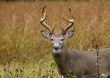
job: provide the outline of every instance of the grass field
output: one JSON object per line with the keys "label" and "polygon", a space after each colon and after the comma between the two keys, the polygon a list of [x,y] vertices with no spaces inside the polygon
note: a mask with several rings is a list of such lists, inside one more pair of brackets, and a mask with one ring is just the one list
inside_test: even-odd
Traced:
{"label": "grass field", "polygon": [[110,47],[110,6],[109,1],[104,1],[102,0],[101,2],[95,1],[91,2],[81,1],[75,2],[77,1],[62,2],[64,1],[56,2],[58,1],[52,2],[53,1],[37,2],[11,2],[7,3],[3,2],[0,2],[0,78],[59,78],[58,71],[57,73],[56,65],[54,62],[52,57],[51,46],[49,42],[42,38],[41,33],[40,34],[41,29],[45,29],[40,25],[39,21],[41,16],[41,11],[44,5],[47,5],[47,14],[48,16],[47,21],[50,26],[56,25],[55,26],[55,31],[60,31],[60,29],[62,25],[66,26],[67,24],[63,19],[62,21],[62,17],[66,17],[69,18],[70,16],[67,8],[69,7],[72,9],[72,13],[74,17],[75,22],[74,26],[75,28],[75,32],[74,37],[73,37],[65,42],[70,48],[76,48],[82,50],[90,50],[98,45],[99,48],[103,48]]}

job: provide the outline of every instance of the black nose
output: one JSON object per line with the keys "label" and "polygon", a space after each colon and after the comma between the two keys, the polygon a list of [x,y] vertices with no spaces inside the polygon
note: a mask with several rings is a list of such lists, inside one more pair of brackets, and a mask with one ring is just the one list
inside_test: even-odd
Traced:
{"label": "black nose", "polygon": [[55,50],[58,50],[60,48],[58,47],[54,47]]}

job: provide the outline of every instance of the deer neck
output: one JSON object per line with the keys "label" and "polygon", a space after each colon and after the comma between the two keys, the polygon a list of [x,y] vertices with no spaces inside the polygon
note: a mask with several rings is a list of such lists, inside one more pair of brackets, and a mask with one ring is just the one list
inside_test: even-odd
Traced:
{"label": "deer neck", "polygon": [[64,68],[63,64],[64,66],[64,60],[65,62],[64,58],[66,55],[68,49],[67,49],[66,45],[63,45],[62,49],[61,50],[60,54],[56,55],[58,54],[53,54],[54,61],[55,61],[58,67],[59,68],[63,70],[65,70],[62,68]]}

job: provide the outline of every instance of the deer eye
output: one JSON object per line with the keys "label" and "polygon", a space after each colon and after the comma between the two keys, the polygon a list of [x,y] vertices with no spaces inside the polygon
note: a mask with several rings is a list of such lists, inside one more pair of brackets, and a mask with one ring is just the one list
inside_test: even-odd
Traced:
{"label": "deer eye", "polygon": [[53,41],[53,39],[50,40]]}
{"label": "deer eye", "polygon": [[61,39],[62,42],[64,39]]}

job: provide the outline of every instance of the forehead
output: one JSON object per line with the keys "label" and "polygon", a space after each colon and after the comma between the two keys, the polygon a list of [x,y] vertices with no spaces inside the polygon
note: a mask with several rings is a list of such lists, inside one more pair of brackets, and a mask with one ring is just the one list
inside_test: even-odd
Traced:
{"label": "forehead", "polygon": [[63,38],[62,34],[58,33],[54,33],[52,36],[52,38]]}

